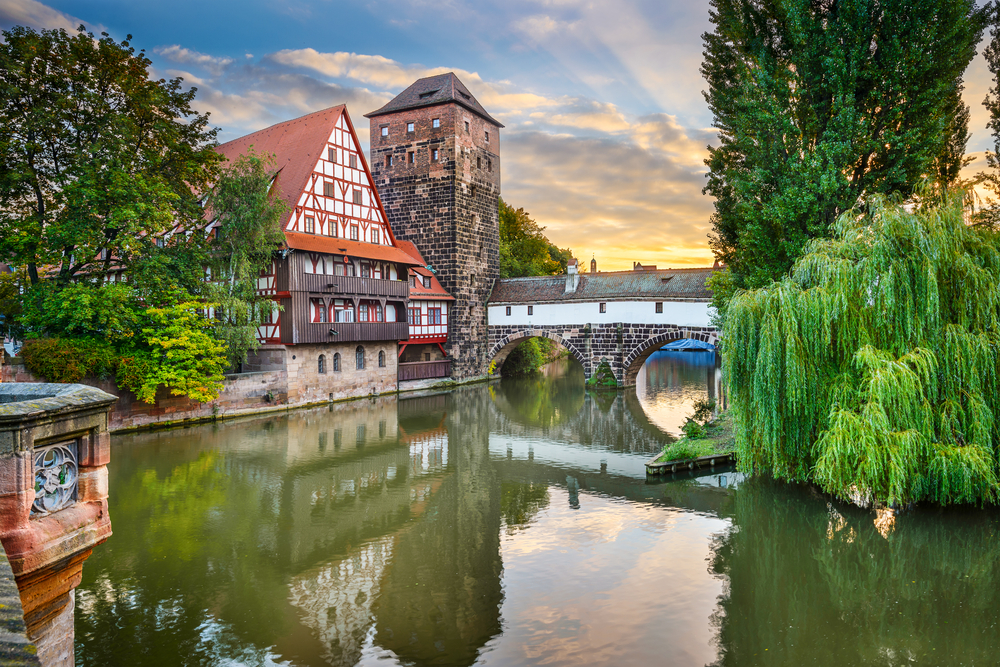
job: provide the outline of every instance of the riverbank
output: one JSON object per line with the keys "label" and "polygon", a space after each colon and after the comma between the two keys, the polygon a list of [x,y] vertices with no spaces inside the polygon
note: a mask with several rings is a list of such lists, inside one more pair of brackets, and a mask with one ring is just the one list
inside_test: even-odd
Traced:
{"label": "riverbank", "polygon": [[686,467],[698,467],[724,462],[735,461],[735,445],[731,418],[723,411],[717,418],[705,425],[705,434],[700,437],[685,436],[678,440],[665,446],[662,452],[645,464],[648,473],[658,474]]}

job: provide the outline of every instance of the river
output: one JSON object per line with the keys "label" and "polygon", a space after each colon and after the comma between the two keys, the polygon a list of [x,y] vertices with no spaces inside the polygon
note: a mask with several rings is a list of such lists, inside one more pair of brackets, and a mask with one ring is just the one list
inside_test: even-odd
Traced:
{"label": "river", "polygon": [[918,511],[895,517],[835,503],[812,489],[744,478],[730,468],[647,481],[642,463],[675,434],[695,399],[719,393],[716,365],[690,353],[658,353],[649,360],[635,392],[587,393],[579,366],[565,360],[536,378],[467,387],[444,393],[358,401],[267,417],[113,437],[109,484],[113,537],[89,558],[76,597],[76,664],[97,666],[256,665],[797,665],[996,664],[1000,586],[1000,515],[991,510]]}

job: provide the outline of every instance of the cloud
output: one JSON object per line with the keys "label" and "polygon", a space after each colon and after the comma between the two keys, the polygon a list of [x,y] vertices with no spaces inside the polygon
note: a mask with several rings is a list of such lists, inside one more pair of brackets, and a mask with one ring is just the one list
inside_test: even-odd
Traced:
{"label": "cloud", "polygon": [[[54,9],[34,0],[3,0],[0,4],[0,26],[6,29],[18,25],[26,26],[38,29],[57,29],[62,28],[74,35],[78,26],[87,22],[74,16]],[[104,30],[103,26],[91,24],[88,28],[99,33]]]}
{"label": "cloud", "polygon": [[155,53],[173,62],[198,66],[214,74],[219,74],[228,66],[235,62],[234,58],[226,57],[217,57],[204,54],[176,45],[154,48]]}
{"label": "cloud", "polygon": [[711,265],[713,259],[706,243],[713,202],[701,193],[705,175],[689,159],[679,160],[655,146],[644,148],[635,143],[608,138],[587,138],[528,130],[508,132],[504,140],[503,175],[503,197],[512,205],[525,208],[545,229],[550,239],[562,248],[568,246],[583,260],[596,253],[600,267],[610,269],[630,268],[633,261],[674,267]]}

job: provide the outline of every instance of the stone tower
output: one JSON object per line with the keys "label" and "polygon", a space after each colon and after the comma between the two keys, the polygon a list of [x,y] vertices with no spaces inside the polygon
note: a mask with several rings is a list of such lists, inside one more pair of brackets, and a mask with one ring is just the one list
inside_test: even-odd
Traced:
{"label": "stone tower", "polygon": [[444,287],[456,299],[449,314],[449,337],[445,348],[452,360],[452,376],[458,380],[483,375],[487,372],[487,319],[486,302],[499,271],[500,128],[504,127],[491,117],[453,72],[418,80],[383,107],[366,115],[371,121],[371,172],[395,237],[414,242]]}

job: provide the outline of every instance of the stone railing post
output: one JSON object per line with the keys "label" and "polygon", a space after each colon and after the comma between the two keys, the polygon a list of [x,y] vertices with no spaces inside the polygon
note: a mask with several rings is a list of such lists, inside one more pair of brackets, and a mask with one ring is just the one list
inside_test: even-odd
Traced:
{"label": "stone railing post", "polygon": [[94,388],[82,385],[11,383],[0,388],[0,537],[19,589],[28,637],[35,643],[42,667],[74,665],[74,592],[81,579],[83,564],[94,548],[112,534],[107,502],[107,465],[111,456],[107,418],[116,397]]}

